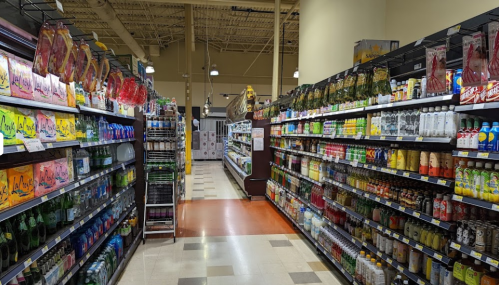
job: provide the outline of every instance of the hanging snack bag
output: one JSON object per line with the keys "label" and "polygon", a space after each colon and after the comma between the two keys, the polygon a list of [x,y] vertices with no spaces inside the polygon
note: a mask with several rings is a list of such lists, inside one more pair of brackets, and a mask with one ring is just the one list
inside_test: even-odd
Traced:
{"label": "hanging snack bag", "polygon": [[299,111],[303,111],[305,107],[303,106],[305,106],[306,98],[305,93],[302,91],[301,90],[298,100],[298,106],[297,110]]}
{"label": "hanging snack bag", "polygon": [[473,34],[470,36],[464,36],[462,40],[463,42],[463,61],[462,82],[462,86],[474,86],[483,85],[487,84],[487,69],[485,40],[485,36],[482,32],[478,32]]}
{"label": "hanging snack bag", "polygon": [[10,206],[14,206],[16,205],[34,198],[34,182],[33,167],[31,164],[23,166],[7,169],[9,194],[8,195]]}
{"label": "hanging snack bag", "polygon": [[84,39],[81,39],[80,42],[78,49],[78,54],[76,58],[76,69],[75,80],[79,82],[84,82],[86,74],[90,66],[92,57],[90,48],[88,44],[86,43]]}
{"label": "hanging snack bag", "polygon": [[312,110],[314,106],[314,92],[310,89],[307,88],[307,103],[306,110]]}
{"label": "hanging snack bag", "polygon": [[0,131],[3,135],[3,144],[4,146],[17,144],[16,134],[17,130],[15,119],[15,107],[0,105]]}
{"label": "hanging snack bag", "polygon": [[51,50],[48,71],[52,74],[60,77],[63,73],[69,58],[73,45],[73,41],[70,34],[68,29],[61,21],[57,22],[55,34],[54,39]]}
{"label": "hanging snack bag", "polygon": [[124,80],[122,72],[118,69],[116,72],[114,80],[114,82],[113,97],[117,99],[118,98],[122,87],[124,82]]}
{"label": "hanging snack bag", "polygon": [[9,57],[9,74],[11,94],[14,97],[22,98],[26,99],[33,100],[33,87],[32,78],[31,65],[25,60],[20,58],[14,57]]}
{"label": "hanging snack bag", "polygon": [[40,197],[49,193],[55,190],[56,188],[55,170],[54,161],[48,161],[44,162],[33,164],[34,180],[34,197]]}
{"label": "hanging snack bag", "polygon": [[37,101],[47,103],[52,103],[52,96],[53,96],[51,84],[51,79],[52,75],[49,75],[45,77],[43,77],[35,73],[33,73],[33,80],[34,100]]}
{"label": "hanging snack bag", "polygon": [[488,25],[488,32],[489,54],[489,66],[488,70],[490,74],[490,80],[499,80],[499,22],[492,21]]}
{"label": "hanging snack bag", "polygon": [[116,74],[115,70],[114,70],[110,72],[107,84],[106,91],[106,98],[107,98],[113,101],[116,99],[113,95],[114,95],[113,93],[115,82]]}
{"label": "hanging snack bag", "polygon": [[9,205],[8,195],[9,191],[8,186],[8,178],[7,171],[5,168],[4,170],[0,170],[0,210],[7,208],[11,205]]}
{"label": "hanging snack bag", "polygon": [[441,45],[436,47],[426,49],[426,63],[427,93],[438,93],[446,91],[446,45]]}
{"label": "hanging snack bag", "polygon": [[354,101],[355,99],[355,89],[357,78],[357,74],[351,73],[353,74],[349,74],[345,77],[344,86],[344,95],[345,101]]}
{"label": "hanging snack bag", "polygon": [[97,62],[95,58],[91,58],[90,65],[88,70],[85,76],[85,80],[83,82],[83,89],[87,92],[94,92],[97,80],[97,76],[98,68]]}
{"label": "hanging snack bag", "polygon": [[336,82],[336,94],[337,104],[339,104],[339,110],[343,110],[344,109],[340,106],[343,105],[344,100],[343,97],[344,90],[343,89],[344,81],[342,78],[338,78]]}
{"label": "hanging snack bag", "polygon": [[335,94],[336,92],[336,85],[334,82],[330,82],[328,88],[328,103],[331,105],[333,105],[333,107],[332,111],[338,111],[333,108],[335,108],[336,100]]}
{"label": "hanging snack bag", "polygon": [[322,91],[323,93],[322,102],[322,106],[327,107],[329,106],[329,85],[326,85]]}
{"label": "hanging snack bag", "polygon": [[55,142],[57,133],[56,132],[56,125],[55,116],[54,112],[50,111],[42,110],[38,110],[36,116],[36,125],[38,136],[42,142]]}
{"label": "hanging snack bag", "polygon": [[54,160],[55,180],[55,188],[57,189],[63,187],[68,184],[69,184],[69,172],[67,163],[67,159],[66,157]]}
{"label": "hanging snack bag", "polygon": [[391,97],[391,89],[389,81],[389,72],[388,68],[384,67],[375,67],[373,71],[373,94],[376,96],[380,96],[390,95]]}
{"label": "hanging snack bag", "polygon": [[0,95],[7,96],[11,96],[11,92],[9,76],[9,57],[14,55],[11,55],[1,50],[0,51]]}
{"label": "hanging snack bag", "polygon": [[63,73],[62,73],[60,77],[60,81],[66,84],[70,84],[68,83],[74,82],[74,77],[76,65],[76,59],[78,55],[78,46],[75,41],[73,43],[66,66]]}
{"label": "hanging snack bag", "polygon": [[109,61],[107,58],[103,57],[104,58],[100,61],[99,66],[97,80],[97,90],[98,90],[102,89],[107,78],[109,74],[110,70],[110,66]]}
{"label": "hanging snack bag", "polygon": [[48,68],[49,64],[49,60],[53,43],[55,32],[54,30],[48,22],[45,22],[41,27],[39,32],[37,45],[35,53],[33,65],[32,72],[39,75],[44,78],[49,74]]}
{"label": "hanging snack bag", "polygon": [[36,124],[35,111],[31,109],[23,108],[15,108],[15,119],[17,132],[16,133],[17,144],[23,144],[23,139],[33,139],[37,138],[36,128]]}

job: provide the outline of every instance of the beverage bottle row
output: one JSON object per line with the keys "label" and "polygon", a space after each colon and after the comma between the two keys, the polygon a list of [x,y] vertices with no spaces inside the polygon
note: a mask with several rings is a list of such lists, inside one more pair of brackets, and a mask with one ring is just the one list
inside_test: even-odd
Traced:
{"label": "beverage bottle row", "polygon": [[457,223],[456,241],[461,244],[469,246],[479,252],[486,253],[498,254],[499,250],[499,226],[493,221],[498,219],[495,213],[487,219],[486,215],[482,215],[479,220],[459,220]]}
{"label": "beverage bottle row", "polygon": [[476,259],[471,259],[465,254],[461,254],[461,259],[455,262],[453,268],[453,275],[452,275],[455,279],[454,285],[483,285],[498,284],[499,280],[499,275],[496,267],[483,264],[480,260]]}
{"label": "beverage bottle row", "polygon": [[102,142],[112,140],[124,139],[129,138],[134,138],[134,130],[133,126],[124,126],[120,124],[112,123],[108,123],[104,116],[97,117],[95,116],[89,116],[77,115],[75,123],[76,135],[76,139],[81,142]]}
{"label": "beverage bottle row", "polygon": [[462,159],[455,171],[455,187],[454,191],[456,194],[479,199],[495,203],[499,202],[499,164],[494,165],[490,162],[483,163],[482,161],[474,161]]}
{"label": "beverage bottle row", "polygon": [[354,275],[355,271],[358,252],[358,249],[353,246],[353,245],[337,232],[331,230],[327,228],[321,227],[317,236],[318,243],[322,245],[326,250],[330,252],[334,259],[336,259],[342,266],[350,275]]}

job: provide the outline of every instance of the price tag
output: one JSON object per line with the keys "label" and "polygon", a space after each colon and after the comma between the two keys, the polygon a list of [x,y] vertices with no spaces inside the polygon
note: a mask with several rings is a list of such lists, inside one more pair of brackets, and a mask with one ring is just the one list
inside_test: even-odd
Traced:
{"label": "price tag", "polygon": [[53,144],[51,143],[46,143],[46,147],[47,149],[52,148],[53,148]]}
{"label": "price tag", "polygon": [[378,225],[377,228],[380,232],[381,231],[384,229],[382,227]]}
{"label": "price tag", "polygon": [[357,189],[353,188],[355,189],[352,189],[353,194],[354,193],[357,193]]}
{"label": "price tag", "polygon": [[420,279],[418,279],[417,282],[419,285],[424,285],[425,284],[424,281],[423,281]]}
{"label": "price tag", "polygon": [[70,232],[73,232],[75,230],[74,226],[71,226],[70,228]]}
{"label": "price tag", "polygon": [[472,250],[471,253],[472,256],[479,259],[482,257],[482,254],[478,252]]}
{"label": "price tag", "polygon": [[335,163],[339,163],[339,158],[340,160],[339,156],[336,156],[335,161]]}
{"label": "price tag", "polygon": [[423,246],[419,245],[421,244],[416,244],[416,249],[417,249],[421,251],[423,250]]}
{"label": "price tag", "polygon": [[403,238],[402,241],[407,244],[409,243],[409,239],[405,238]]}
{"label": "price tag", "polygon": [[67,277],[69,280],[73,275],[73,273],[71,272],[70,271]]}
{"label": "price tag", "polygon": [[458,195],[453,195],[453,199],[456,201],[462,201],[463,199],[463,197]]}
{"label": "price tag", "polygon": [[386,205],[391,207],[392,206],[392,202],[390,201],[388,201],[385,203]]}
{"label": "price tag", "polygon": [[18,152],[25,151],[25,149],[24,145],[17,145],[16,148]]}
{"label": "price tag", "polygon": [[442,255],[437,253],[434,253],[433,257],[438,260],[441,261],[442,259]]}
{"label": "price tag", "polygon": [[362,136],[362,132],[358,132],[355,138],[356,140],[360,140]]}
{"label": "price tag", "polygon": [[57,9],[63,13],[64,13],[63,7],[62,3],[58,0],[56,0],[56,3]]}
{"label": "price tag", "polygon": [[[125,169],[125,165],[126,164],[122,163],[121,166],[124,171]],[[160,169],[163,167],[158,168]]]}
{"label": "price tag", "polygon": [[394,175],[397,174],[397,170],[394,170],[394,169],[390,171],[392,175],[393,173]]}
{"label": "price tag", "polygon": [[448,29],[447,34],[447,36],[450,36],[459,32],[461,27],[460,23],[459,25],[457,25]]}
{"label": "price tag", "polygon": [[495,204],[492,204],[492,205],[491,209],[495,211],[499,211],[499,205]]}
{"label": "price tag", "polygon": [[83,266],[84,262],[84,260],[81,260],[80,263],[80,267]]}
{"label": "price tag", "polygon": [[61,188],[63,189],[60,189],[59,193],[60,191],[60,194],[64,194],[65,192],[65,188]]}
{"label": "price tag", "polygon": [[440,220],[437,220],[432,218],[431,223],[436,225],[439,226],[440,224]]}
{"label": "price tag", "polygon": [[493,259],[489,257],[487,257],[486,260],[487,263],[497,267],[498,265],[499,267],[499,261]]}
{"label": "price tag", "polygon": [[31,258],[28,258],[24,263],[24,267],[27,268],[30,264],[31,266],[32,262]]}
{"label": "price tag", "polygon": [[487,158],[489,157],[489,153],[483,153],[479,152],[481,153],[477,153],[477,158]]}
{"label": "price tag", "polygon": [[364,197],[369,198],[370,196],[367,192],[366,194],[365,192]]}
{"label": "price tag", "polygon": [[382,255],[383,254],[379,251],[378,250],[377,254],[380,258]]}
{"label": "price tag", "polygon": [[86,259],[88,259],[90,257],[90,253],[87,253],[86,255]]}
{"label": "price tag", "polygon": [[446,185],[446,181],[442,179],[438,179],[437,182],[437,184],[442,185],[446,186],[444,185]]}
{"label": "price tag", "polygon": [[405,177],[409,177],[410,175],[410,173],[408,172],[404,172],[403,175]]}
{"label": "price tag", "polygon": [[364,137],[364,139],[369,140],[370,138],[370,136],[368,135]]}
{"label": "price tag", "polygon": [[398,210],[399,209],[401,211],[405,212],[406,208],[402,206],[399,206]]}
{"label": "price tag", "polygon": [[415,141],[420,142],[422,142],[424,138],[421,136],[418,137],[417,138],[416,136]]}
{"label": "price tag", "polygon": [[48,246],[44,246],[42,249],[42,254],[46,254],[44,253],[48,252]]}
{"label": "price tag", "polygon": [[470,154],[466,151],[459,151],[458,154],[458,156],[463,157],[468,157],[468,154]]}
{"label": "price tag", "polygon": [[362,242],[362,245],[365,247],[367,247],[367,243],[366,242]]}
{"label": "price tag", "polygon": [[398,141],[402,141],[403,139],[403,137],[401,136],[397,136],[396,139]]}
{"label": "price tag", "polygon": [[415,47],[419,45],[423,42],[424,38],[422,38],[417,41],[416,42],[414,46],[415,46]]}
{"label": "price tag", "polygon": [[344,207],[340,208],[343,210],[341,211],[346,211],[346,208]]}
{"label": "price tag", "polygon": [[394,233],[393,236],[394,238],[399,239],[400,235],[396,233]]}
{"label": "price tag", "polygon": [[341,271],[344,275],[345,271],[342,267]]}
{"label": "price tag", "polygon": [[461,245],[453,242],[451,243],[451,247],[456,248],[454,249],[460,250],[461,249]]}
{"label": "price tag", "polygon": [[356,158],[352,163],[351,161],[351,166],[356,167],[358,166],[358,161]]}
{"label": "price tag", "polygon": [[48,199],[47,195],[43,196],[42,195],[41,200],[42,202],[46,202]]}
{"label": "price tag", "polygon": [[86,222],[83,220],[82,220],[80,221],[80,225],[82,225]]}
{"label": "price tag", "polygon": [[90,220],[93,216],[93,213],[90,213],[89,216]]}
{"label": "price tag", "polygon": [[381,135],[380,140],[386,140],[386,136],[382,136]]}
{"label": "price tag", "polygon": [[61,242],[61,237],[59,236],[55,239],[56,243],[57,243]]}
{"label": "price tag", "polygon": [[413,212],[413,216],[414,216],[418,218],[420,217],[420,213],[418,212]]}
{"label": "price tag", "polygon": [[404,268],[402,266],[398,265],[397,268],[399,271],[403,272]]}
{"label": "price tag", "polygon": [[484,103],[480,104],[474,104],[473,106],[473,110],[482,109],[484,108]]}
{"label": "price tag", "polygon": [[352,236],[351,242],[352,240],[352,244],[353,242],[355,245],[356,241]]}
{"label": "price tag", "polygon": [[386,234],[391,235],[392,231],[391,233],[391,230],[386,230],[386,232],[385,230]]}
{"label": "price tag", "polygon": [[423,176],[419,179],[422,181],[426,181],[426,183],[429,179],[429,177],[427,176]]}
{"label": "price tag", "polygon": [[377,198],[376,196],[375,201],[380,202],[381,200],[378,196]]}
{"label": "price tag", "polygon": [[388,258],[387,261],[389,264],[392,264],[393,260],[390,258]]}

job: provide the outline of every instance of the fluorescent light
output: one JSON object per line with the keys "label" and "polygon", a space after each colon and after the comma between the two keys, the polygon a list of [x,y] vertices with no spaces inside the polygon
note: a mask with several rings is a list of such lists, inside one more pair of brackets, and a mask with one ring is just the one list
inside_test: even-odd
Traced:
{"label": "fluorescent light", "polygon": [[297,67],[296,70],[293,75],[294,78],[299,78],[299,72]]}
{"label": "fluorescent light", "polygon": [[146,73],[148,74],[155,73],[155,70],[153,66],[147,66],[146,69]]}
{"label": "fluorescent light", "polygon": [[213,64],[210,71],[210,76],[217,76],[219,75],[219,71],[216,68],[216,64]]}

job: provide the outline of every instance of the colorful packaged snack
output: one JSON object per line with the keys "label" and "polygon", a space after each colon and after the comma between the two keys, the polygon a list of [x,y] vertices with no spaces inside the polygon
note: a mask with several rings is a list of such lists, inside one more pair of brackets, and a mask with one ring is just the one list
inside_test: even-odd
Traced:
{"label": "colorful packaged snack", "polygon": [[9,62],[8,58],[13,55],[11,55],[5,52],[0,50],[0,95],[7,96],[11,96],[10,82],[9,77]]}
{"label": "colorful packaged snack", "polygon": [[493,21],[488,24],[488,32],[489,54],[489,68],[488,68],[490,75],[490,80],[499,80],[499,22]]}
{"label": "colorful packaged snack", "polygon": [[74,181],[74,175],[73,156],[73,152],[72,148],[68,147],[69,148],[65,148],[66,158],[67,162],[68,174],[68,183],[70,183]]}
{"label": "colorful packaged snack", "polygon": [[31,109],[23,108],[15,108],[15,120],[17,132],[16,133],[17,144],[23,144],[23,139],[32,139],[37,138],[36,128],[36,124],[35,111]]}
{"label": "colorful packaged snack", "polygon": [[66,26],[60,21],[56,25],[56,29],[53,43],[52,45],[48,69],[50,73],[57,76],[61,76],[63,73],[69,58],[72,49],[73,41],[69,32]]}
{"label": "colorful packaged snack", "polygon": [[17,144],[16,134],[17,132],[16,122],[15,115],[15,108],[8,106],[0,105],[0,133],[2,133],[4,137],[4,146]]}
{"label": "colorful packaged snack", "polygon": [[60,77],[60,81],[66,84],[69,84],[70,82],[74,82],[74,77],[75,63],[78,52],[78,46],[74,41],[69,56],[69,57],[63,72]]}
{"label": "colorful packaged snack", "polygon": [[0,170],[0,210],[4,209],[9,207],[10,205],[8,198],[9,189],[8,188],[8,181],[7,170]]}
{"label": "colorful packaged snack", "polygon": [[35,100],[40,102],[51,103],[52,103],[52,96],[51,75],[47,76],[48,77],[43,77],[33,72],[34,99]]}
{"label": "colorful packaged snack", "polygon": [[97,62],[95,58],[91,58],[90,65],[85,76],[83,83],[83,87],[84,91],[88,92],[92,92],[96,90],[95,89],[97,78],[98,67]]}
{"label": "colorful packaged snack", "polygon": [[482,32],[473,33],[471,36],[464,36],[462,40],[463,46],[463,63],[462,82],[462,86],[475,86],[487,84],[487,63],[486,61],[487,57],[486,53],[485,36]]}
{"label": "colorful packaged snack", "polygon": [[487,87],[487,91],[486,102],[498,102],[499,100],[499,81],[492,80],[488,83]]}
{"label": "colorful packaged snack", "polygon": [[84,39],[81,39],[80,42],[79,47],[78,54],[76,58],[76,69],[75,80],[79,82],[83,82],[85,79],[86,74],[90,66],[92,57],[89,45],[87,44],[86,43]]}
{"label": "colorful packaged snack", "polygon": [[52,102],[54,104],[63,106],[67,106],[68,103],[67,98],[67,93],[66,86],[67,85],[62,82],[60,82],[58,77],[53,75],[51,75],[51,83],[53,93]]}
{"label": "colorful packaged snack", "polygon": [[481,94],[487,89],[483,86],[472,86],[470,87],[462,87],[461,90],[460,99],[460,103],[461,105],[472,104],[480,103],[481,101],[481,97],[485,97]]}
{"label": "colorful packaged snack", "polygon": [[67,158],[62,158],[54,160],[55,177],[56,183],[56,189],[58,189],[65,186],[65,185],[69,184],[69,173],[68,169]]}
{"label": "colorful packaged snack", "polygon": [[69,129],[68,140],[76,140],[76,127],[75,122],[76,122],[74,114],[66,114],[67,119],[68,121]]}
{"label": "colorful packaged snack", "polygon": [[33,73],[37,74],[44,78],[45,78],[48,73],[48,66],[49,60],[54,38],[55,32],[54,30],[48,22],[44,22],[41,26],[38,37],[38,41],[35,53],[34,61],[32,69]]}
{"label": "colorful packaged snack", "polygon": [[122,72],[120,70],[116,70],[114,81],[113,98],[118,98],[122,87],[123,85],[124,80]]}
{"label": "colorful packaged snack", "polygon": [[445,92],[446,88],[446,45],[441,45],[433,48],[426,48],[426,67],[427,89],[427,93],[434,93]]}
{"label": "colorful packaged snack", "polygon": [[114,69],[109,75],[109,76],[106,89],[106,98],[108,98],[113,101],[117,98],[115,97],[114,96],[114,88],[116,75],[116,71]]}
{"label": "colorful packaged snack", "polygon": [[66,86],[67,100],[67,106],[70,107],[76,107],[76,97],[75,82],[69,82],[71,83],[64,85]]}
{"label": "colorful packaged snack", "polygon": [[54,161],[47,161],[45,162],[37,163],[33,165],[34,179],[34,192],[35,197],[39,197],[51,192],[58,188],[56,186],[55,172],[55,168]]}
{"label": "colorful packaged snack", "polygon": [[32,164],[23,166],[7,169],[9,194],[8,195],[10,206],[14,206],[16,205],[34,198],[34,182],[33,167]]}
{"label": "colorful packaged snack", "polygon": [[100,62],[99,65],[99,67],[97,79],[97,90],[99,90],[104,87],[104,83],[106,80],[110,71],[110,66],[109,61],[107,58],[103,57]]}
{"label": "colorful packaged snack", "polygon": [[17,97],[26,99],[33,100],[33,88],[31,66],[26,60],[15,57],[9,57],[9,74],[11,94],[13,97]]}
{"label": "colorful packaged snack", "polygon": [[65,113],[55,112],[56,126],[56,141],[68,141],[70,136],[70,129],[68,116],[69,115]]}
{"label": "colorful packaged snack", "polygon": [[36,123],[38,136],[42,142],[56,142],[56,132],[55,115],[53,111],[38,110],[36,117]]}

